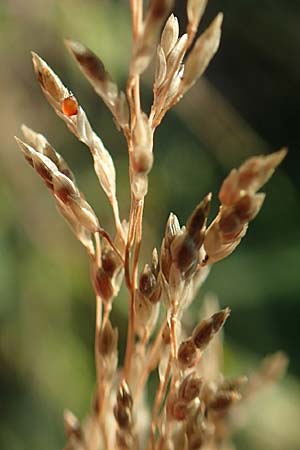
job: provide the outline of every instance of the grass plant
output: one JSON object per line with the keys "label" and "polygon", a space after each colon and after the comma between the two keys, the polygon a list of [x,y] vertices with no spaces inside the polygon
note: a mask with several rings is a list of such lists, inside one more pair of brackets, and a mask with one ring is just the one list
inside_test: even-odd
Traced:
{"label": "grass plant", "polygon": [[[126,219],[120,217],[116,183],[116,173],[113,159],[101,139],[95,132],[78,100],[38,54],[32,53],[35,74],[46,99],[77,139],[88,147],[93,157],[95,172],[111,206],[115,230],[106,229],[81,191],[68,164],[43,135],[23,125],[23,140],[17,138],[17,142],[27,161],[42,179],[55,201],[57,208],[85,249],[89,260],[91,279],[96,298],[95,349],[96,384],[90,412],[82,423],[69,411],[65,411],[64,420],[67,439],[65,450],[139,450],[212,450],[232,448],[231,436],[236,424],[235,418],[240,404],[263,384],[278,379],[286,366],[286,357],[279,352],[263,361],[262,366],[247,377],[241,376],[228,380],[222,374],[222,328],[231,313],[229,307],[220,310],[216,300],[210,296],[202,306],[202,320],[191,329],[185,329],[182,319],[214,264],[230,255],[245,235],[249,224],[261,209],[265,196],[260,190],[286,155],[285,148],[269,155],[252,157],[238,168],[231,171],[220,187],[219,194],[220,208],[215,218],[209,219],[211,193],[207,194],[194,209],[183,227],[173,212],[169,215],[160,249],[154,248],[150,260],[141,268],[140,251],[143,234],[143,214],[150,172],[154,161],[154,136],[165,115],[192,87],[203,74],[219,47],[223,17],[220,12],[206,30],[197,38],[198,26],[206,6],[206,0],[187,0],[187,26],[184,34],[180,35],[178,20],[171,12],[172,0],[151,0],[144,12],[142,0],[131,0],[132,24],[132,52],[126,89],[122,91],[114,82],[99,57],[84,45],[76,41],[66,40],[66,46],[89,82],[111,112],[117,129],[124,134],[128,149],[131,208]],[[122,362],[118,356],[118,331],[112,323],[110,314],[118,295],[123,279],[128,291],[128,316],[126,350]],[[154,57],[156,65],[153,86],[153,102],[148,114],[142,108],[140,79]],[[148,378],[154,372],[158,373],[157,389],[150,406],[146,400]]]}

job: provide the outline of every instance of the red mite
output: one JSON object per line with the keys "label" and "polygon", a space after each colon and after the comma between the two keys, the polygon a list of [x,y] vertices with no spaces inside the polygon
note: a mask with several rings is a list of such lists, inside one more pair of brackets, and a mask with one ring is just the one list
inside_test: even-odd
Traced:
{"label": "red mite", "polygon": [[69,117],[77,114],[78,112],[78,104],[76,99],[73,95],[69,95],[71,96],[65,98],[62,102],[61,108],[64,115]]}

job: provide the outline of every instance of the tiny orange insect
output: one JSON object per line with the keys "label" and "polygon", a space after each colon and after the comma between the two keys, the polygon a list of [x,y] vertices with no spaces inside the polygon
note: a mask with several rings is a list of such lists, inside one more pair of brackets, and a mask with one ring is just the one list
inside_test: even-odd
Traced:
{"label": "tiny orange insect", "polygon": [[69,117],[77,114],[78,112],[78,104],[76,98],[72,95],[70,95],[63,100],[62,103],[61,107],[63,114]]}

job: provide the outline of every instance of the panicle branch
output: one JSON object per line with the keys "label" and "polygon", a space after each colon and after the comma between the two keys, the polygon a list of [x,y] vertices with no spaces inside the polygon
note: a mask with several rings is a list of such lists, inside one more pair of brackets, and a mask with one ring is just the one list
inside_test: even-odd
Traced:
{"label": "panicle branch", "polygon": [[218,214],[207,230],[204,239],[204,246],[206,253],[205,263],[212,263],[222,259],[231,254],[240,242],[246,232],[249,222],[254,219],[260,210],[266,195],[257,192],[268,180],[276,168],[286,156],[286,148],[279,151],[267,156],[259,156],[251,158],[244,163],[239,169],[233,169],[223,183],[219,193],[219,198],[221,202],[221,206]]}
{"label": "panicle branch", "polygon": [[[107,196],[112,206],[118,233],[123,237],[124,232],[120,221],[118,204],[116,196],[116,176],[114,164],[111,156],[101,140],[93,130],[82,107],[78,105],[77,99],[72,95],[48,65],[37,55],[37,54],[32,53],[34,69],[41,87],[46,98],[59,117],[63,119],[69,129],[79,140],[89,147],[94,160],[94,168],[100,184]],[[65,99],[70,99],[71,96],[72,102],[76,102],[77,107],[71,111],[76,113],[70,115],[65,109]]]}

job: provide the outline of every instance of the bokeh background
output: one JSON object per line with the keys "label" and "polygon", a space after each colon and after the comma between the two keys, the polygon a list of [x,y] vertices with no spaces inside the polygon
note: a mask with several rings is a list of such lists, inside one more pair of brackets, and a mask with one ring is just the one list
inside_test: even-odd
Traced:
{"label": "bokeh background", "polygon": [[[34,78],[29,51],[33,49],[43,56],[80,100],[92,123],[112,153],[118,173],[118,193],[123,217],[128,213],[128,185],[126,149],[124,139],[116,130],[108,112],[82,76],[63,46],[62,37],[71,37],[82,41],[99,54],[120,86],[124,86],[130,53],[130,19],[128,2],[124,0],[1,0],[0,5],[0,92],[1,96],[0,203],[0,448],[12,450],[50,450],[62,448],[64,441],[62,419],[63,410],[67,406],[81,418],[87,412],[94,383],[93,346],[94,320],[94,297],[90,286],[88,262],[82,249],[56,211],[53,202],[44,186],[23,159],[13,140],[22,122],[42,132],[71,165],[85,194],[98,213],[102,224],[109,230],[113,229],[110,210],[93,172],[89,153],[68,131],[46,103]],[[143,258],[149,258],[151,247],[159,246],[168,213],[173,210],[183,223],[192,209],[209,190],[216,195],[221,182],[227,172],[252,154],[267,153],[288,144],[289,154],[283,165],[264,189],[268,194],[262,211],[250,227],[247,236],[232,256],[214,267],[194,306],[196,313],[206,292],[215,292],[222,306],[231,305],[232,315],[226,326],[225,369],[228,374],[248,372],[265,355],[280,349],[285,351],[290,359],[288,374],[279,385],[257,396],[250,406],[247,426],[235,436],[237,447],[244,450],[300,450],[300,354],[299,350],[300,290],[299,182],[300,50],[300,2],[290,0],[210,0],[201,29],[222,9],[225,16],[221,48],[204,77],[167,117],[157,134],[155,147],[156,163],[150,177],[150,188],[146,203]],[[126,324],[126,297],[122,294],[116,302],[112,320],[120,327],[121,345],[124,340]],[[144,81],[144,108],[148,110],[151,100],[151,70]],[[178,0],[174,8],[183,27],[185,22],[185,1]]]}

